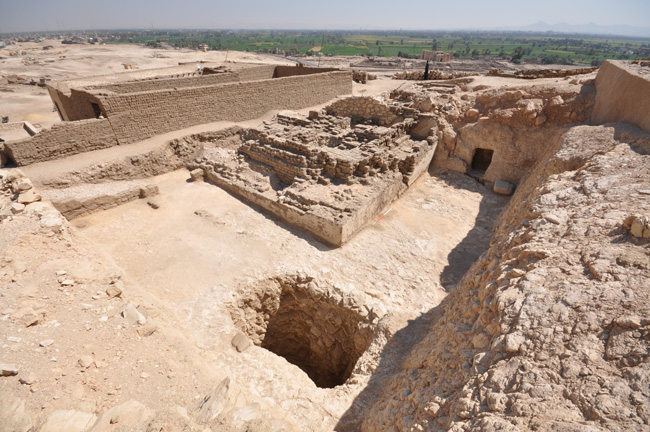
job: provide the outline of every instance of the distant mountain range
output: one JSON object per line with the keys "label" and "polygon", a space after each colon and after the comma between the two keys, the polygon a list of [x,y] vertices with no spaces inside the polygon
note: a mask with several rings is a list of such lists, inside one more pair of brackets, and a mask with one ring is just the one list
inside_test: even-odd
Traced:
{"label": "distant mountain range", "polygon": [[615,35],[641,37],[645,37],[650,38],[650,27],[639,27],[623,25],[601,25],[593,23],[575,25],[566,23],[550,24],[541,21],[527,26],[509,27],[501,27],[496,30],[520,31],[543,32],[572,33],[608,35]]}

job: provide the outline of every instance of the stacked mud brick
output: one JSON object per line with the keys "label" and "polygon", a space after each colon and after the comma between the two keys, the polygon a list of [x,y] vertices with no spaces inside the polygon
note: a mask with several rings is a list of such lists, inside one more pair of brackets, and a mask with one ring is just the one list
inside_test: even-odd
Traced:
{"label": "stacked mud brick", "polygon": [[415,116],[400,116],[405,110],[403,104],[382,102],[373,98],[351,98],[338,101],[323,110],[311,112],[308,117],[288,112],[281,113],[258,128],[240,131],[241,143],[237,148],[212,148],[203,153],[189,169],[202,168],[206,179],[277,215],[289,223],[305,229],[326,242],[339,246],[401,194],[429,165],[437,143],[435,136],[425,140],[414,140],[409,133],[417,124]]}

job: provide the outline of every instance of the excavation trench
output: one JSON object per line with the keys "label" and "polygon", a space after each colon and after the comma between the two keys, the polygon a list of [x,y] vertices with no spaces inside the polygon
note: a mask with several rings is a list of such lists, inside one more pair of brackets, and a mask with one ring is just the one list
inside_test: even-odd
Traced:
{"label": "excavation trench", "polygon": [[326,284],[317,282],[310,277],[296,276],[282,276],[260,282],[243,294],[231,314],[236,326],[246,334],[255,344],[284,358],[304,371],[319,388],[332,388],[345,383],[351,375],[358,360],[370,345],[374,332],[369,317],[362,314],[363,307],[352,298],[341,294]]}

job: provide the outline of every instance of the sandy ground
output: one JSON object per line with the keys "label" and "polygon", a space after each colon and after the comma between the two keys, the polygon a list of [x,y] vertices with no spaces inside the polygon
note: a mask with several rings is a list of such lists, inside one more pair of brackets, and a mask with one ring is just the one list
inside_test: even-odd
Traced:
{"label": "sandy ground", "polygon": [[[115,258],[118,265],[144,285],[155,287],[156,292],[178,302],[193,301],[217,285],[233,286],[252,278],[300,270],[310,274],[326,275],[337,283],[352,284],[372,295],[384,297],[392,307],[416,312],[428,310],[446,294],[441,283],[454,284],[462,272],[458,271],[449,280],[441,281],[443,269],[450,264],[446,259],[455,247],[475,228],[484,235],[476,236],[474,244],[461,245],[466,251],[464,258],[451,264],[454,268],[467,268],[487,244],[489,237],[489,223],[504,200],[469,178],[455,174],[427,173],[397,202],[383,219],[367,227],[341,248],[332,249],[270,216],[261,213],[219,188],[210,184],[188,182],[188,173],[183,170],[153,178],[161,193],[154,199],[161,207],[155,211],[142,200],[75,220],[73,224]],[[212,216],[198,216],[196,212]]]}

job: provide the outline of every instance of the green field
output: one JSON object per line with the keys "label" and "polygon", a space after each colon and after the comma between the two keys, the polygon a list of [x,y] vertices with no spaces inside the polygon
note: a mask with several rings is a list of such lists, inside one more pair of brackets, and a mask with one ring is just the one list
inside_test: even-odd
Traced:
{"label": "green field", "polygon": [[650,39],[636,39],[627,37],[582,35],[564,35],[549,33],[445,32],[375,32],[371,33],[298,31],[176,31],[123,31],[101,32],[100,39],[107,43],[133,43],[151,46],[168,46],[180,48],[195,48],[204,43],[212,50],[227,50],[269,52],[281,52],[290,55],[310,55],[313,47],[322,46],[322,55],[349,55],[419,57],[422,50],[429,49],[451,52],[455,58],[501,58],[515,61],[569,64],[573,63],[596,64],[607,59],[629,59],[646,58],[650,56]]}

